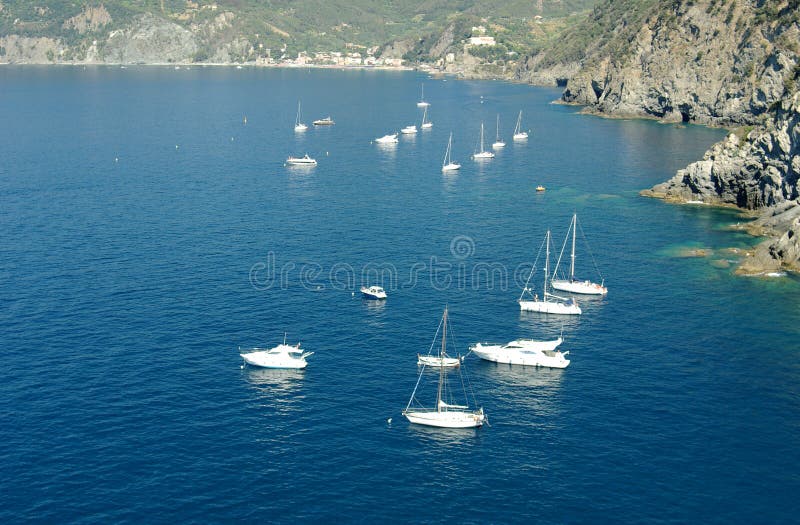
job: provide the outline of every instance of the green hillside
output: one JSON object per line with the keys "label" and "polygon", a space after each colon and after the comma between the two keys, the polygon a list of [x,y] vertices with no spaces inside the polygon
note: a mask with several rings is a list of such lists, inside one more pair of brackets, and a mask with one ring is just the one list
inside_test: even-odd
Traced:
{"label": "green hillside", "polygon": [[[474,23],[492,24],[496,26],[511,49],[531,47],[537,40],[537,31],[531,29],[531,20],[538,15],[547,19],[560,18],[590,9],[597,0],[506,0],[490,3],[473,0],[325,0],[115,0],[90,2],[63,0],[0,0],[0,37],[8,35],[57,38],[69,45],[76,45],[129,26],[136,15],[151,13],[188,29],[213,23],[224,13],[232,13],[234,17],[224,29],[208,35],[207,47],[212,48],[222,40],[243,39],[255,47],[285,50],[290,55],[302,50],[310,52],[343,48],[347,42],[365,46],[380,46],[402,39],[432,38],[455,20],[461,20],[462,27]],[[77,29],[65,21],[82,13],[88,8],[103,6],[112,20],[101,26]]]}

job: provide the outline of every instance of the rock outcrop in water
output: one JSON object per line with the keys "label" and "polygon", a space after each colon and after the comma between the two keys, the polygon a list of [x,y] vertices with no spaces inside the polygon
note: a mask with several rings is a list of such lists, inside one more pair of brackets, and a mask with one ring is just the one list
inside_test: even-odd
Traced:
{"label": "rock outcrop in water", "polygon": [[[580,27],[583,34],[600,35],[578,52],[547,50],[527,65],[549,72],[559,62],[546,54],[561,56],[560,64],[568,67],[578,56],[581,68],[569,78],[562,98],[565,102],[585,105],[590,112],[612,116],[652,117],[668,122],[688,122],[737,128],[724,140],[712,147],[701,160],[678,172],[673,179],[642,193],[675,202],[700,201],[710,204],[740,207],[758,219],[744,227],[751,233],[770,237],[743,260],[739,272],[760,273],[781,268],[800,270],[798,179],[800,172],[800,106],[798,88],[800,81],[800,1],[677,0],[670,2],[629,2],[607,1],[600,5],[589,19],[605,26],[597,32],[590,24]],[[522,78],[537,78],[535,70],[519,73]]]}

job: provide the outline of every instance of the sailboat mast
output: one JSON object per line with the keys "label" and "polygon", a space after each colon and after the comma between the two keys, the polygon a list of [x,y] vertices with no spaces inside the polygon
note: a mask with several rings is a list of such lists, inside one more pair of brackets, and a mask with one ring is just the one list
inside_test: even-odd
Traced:
{"label": "sailboat mast", "polygon": [[484,150],[484,125],[482,121],[481,126],[481,134],[480,147],[480,151],[483,152]]}
{"label": "sailboat mast", "polygon": [[574,281],[575,252],[576,242],[576,230],[577,226],[576,221],[576,214],[573,215],[572,230],[572,241],[571,254],[570,277],[570,281]]}
{"label": "sailboat mast", "polygon": [[547,230],[546,239],[546,254],[544,274],[543,295],[543,300],[545,300],[547,295],[547,286],[549,270],[549,258],[550,236],[550,230]]}
{"label": "sailboat mast", "polygon": [[446,305],[443,317],[443,323],[442,346],[440,353],[440,358],[442,361],[439,366],[440,370],[440,375],[437,394],[437,412],[441,412],[441,404],[444,379],[444,367],[442,365],[445,354],[446,345],[447,327],[447,315],[448,313]]}

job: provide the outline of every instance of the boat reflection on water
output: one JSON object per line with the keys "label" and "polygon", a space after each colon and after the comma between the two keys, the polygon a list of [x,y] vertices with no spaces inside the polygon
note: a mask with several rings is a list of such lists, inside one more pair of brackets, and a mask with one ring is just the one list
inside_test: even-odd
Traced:
{"label": "boat reflection on water", "polygon": [[[481,360],[478,372],[483,376],[492,379],[496,385],[494,393],[497,398],[504,400],[504,404],[517,410],[521,410],[538,421],[539,416],[558,416],[561,411],[560,393],[563,379],[570,372],[569,368],[563,369],[495,363]],[[508,411],[498,410],[500,414]]]}
{"label": "boat reflection on water", "polygon": [[465,445],[475,441],[478,437],[479,433],[477,428],[446,428],[409,424],[407,430],[411,437],[425,441],[437,447],[433,448],[422,448],[419,452],[423,457],[418,458],[424,461],[424,454],[430,453],[432,461],[442,461],[442,452],[449,448],[461,448]]}
{"label": "boat reflection on water", "polygon": [[304,398],[300,391],[305,374],[305,369],[275,369],[247,367],[243,371],[243,378],[255,393],[255,400],[273,408],[278,413],[286,413],[297,409]]}
{"label": "boat reflection on water", "polygon": [[[566,343],[569,343],[570,335],[576,333],[581,321],[581,316],[551,315],[532,311],[520,310],[519,324],[521,336],[519,338],[542,340],[557,339],[560,335],[564,338]],[[584,308],[584,303],[582,299],[580,307]]]}

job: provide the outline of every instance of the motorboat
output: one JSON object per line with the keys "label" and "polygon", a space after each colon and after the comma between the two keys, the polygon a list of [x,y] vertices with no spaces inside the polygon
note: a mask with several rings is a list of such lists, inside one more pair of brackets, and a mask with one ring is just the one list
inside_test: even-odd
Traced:
{"label": "motorboat", "polygon": [[363,285],[360,289],[360,291],[364,297],[368,299],[379,300],[384,300],[387,298],[387,294],[383,288],[379,286],[371,286],[367,287]]}
{"label": "motorboat", "polygon": [[393,134],[389,134],[375,139],[375,142],[379,144],[393,144],[398,142],[398,134],[397,133]]}
{"label": "motorboat", "polygon": [[478,343],[470,347],[470,351],[482,359],[492,362],[556,368],[566,368],[571,362],[565,358],[570,353],[555,350],[563,342],[560,338],[550,341],[537,341],[524,339],[512,341],[506,344]]}
{"label": "motorboat", "polygon": [[313,166],[317,165],[317,161],[312,158],[311,159],[307,153],[302,157],[297,157],[289,156],[286,161],[286,165],[307,166]]}
{"label": "motorboat", "polygon": [[416,125],[410,125],[401,129],[401,133],[404,134],[416,134],[418,131]]}
{"label": "motorboat", "polygon": [[334,125],[335,123],[333,119],[329,116],[328,117],[316,120],[313,121],[313,125],[318,126]]}
{"label": "motorboat", "polygon": [[283,369],[304,369],[307,365],[306,358],[314,354],[300,349],[300,344],[294,345],[287,344],[284,337],[284,342],[273,348],[269,349],[258,348],[258,347],[242,350],[240,347],[240,355],[248,365],[264,368]]}
{"label": "motorboat", "polygon": [[545,187],[541,185],[537,185],[536,190],[538,192],[543,192],[547,189]]}

